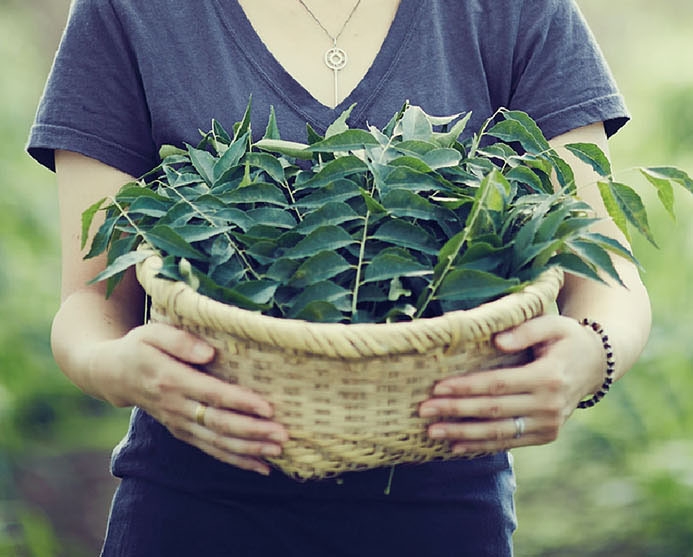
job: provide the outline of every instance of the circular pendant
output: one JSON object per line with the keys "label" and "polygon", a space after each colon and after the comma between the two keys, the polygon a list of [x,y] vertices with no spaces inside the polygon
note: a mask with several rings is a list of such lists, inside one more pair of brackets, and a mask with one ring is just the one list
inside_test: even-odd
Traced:
{"label": "circular pendant", "polygon": [[328,68],[332,70],[340,70],[346,66],[348,60],[346,52],[340,48],[335,46],[326,51],[325,56],[325,62]]}

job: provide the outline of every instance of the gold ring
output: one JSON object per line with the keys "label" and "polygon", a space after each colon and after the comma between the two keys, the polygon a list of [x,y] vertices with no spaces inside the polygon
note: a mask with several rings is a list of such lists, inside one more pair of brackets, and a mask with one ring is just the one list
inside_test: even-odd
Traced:
{"label": "gold ring", "polygon": [[205,427],[205,413],[208,406],[203,403],[198,403],[195,414],[195,420],[198,425]]}

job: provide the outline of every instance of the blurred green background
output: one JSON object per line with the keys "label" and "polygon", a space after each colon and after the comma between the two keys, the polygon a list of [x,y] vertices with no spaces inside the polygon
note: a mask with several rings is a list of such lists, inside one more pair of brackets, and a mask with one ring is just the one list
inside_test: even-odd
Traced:
{"label": "blurred green background", "polygon": [[[59,272],[57,205],[52,174],[32,162],[22,150],[68,9],[68,0],[0,0],[0,263],[0,555],[28,557],[82,557],[97,555],[114,481],[107,472],[110,449],[124,433],[128,412],[111,408],[80,394],[60,373],[51,359],[48,338],[51,318],[58,304]],[[677,191],[677,223],[652,203],[651,216],[660,250],[636,240],[635,251],[647,271],[644,276],[651,294],[656,324],[642,360],[597,408],[573,416],[557,443],[515,451],[518,480],[517,504],[520,524],[516,539],[517,557],[581,556],[676,557],[693,555],[693,320],[689,319],[693,305],[689,290],[693,277],[693,199]],[[648,0],[579,0],[628,100],[634,119],[610,144],[615,167],[623,170],[623,180],[638,178],[626,170],[636,165],[672,164],[693,172],[693,1],[669,0],[653,3]],[[656,201],[643,183],[642,194],[651,201]]]}

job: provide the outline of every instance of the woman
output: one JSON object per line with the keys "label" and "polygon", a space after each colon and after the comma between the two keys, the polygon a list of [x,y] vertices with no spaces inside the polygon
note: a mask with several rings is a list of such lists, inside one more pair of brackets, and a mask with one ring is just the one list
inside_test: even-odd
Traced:
{"label": "woman", "polygon": [[[112,472],[122,479],[112,509],[103,555],[384,555],[397,554],[501,556],[512,554],[514,477],[507,448],[552,442],[579,402],[600,390],[608,363],[601,337],[577,322],[584,317],[602,324],[613,345],[614,378],[620,378],[636,361],[649,333],[650,314],[647,294],[633,265],[621,260],[614,262],[627,287],[606,286],[569,275],[559,298],[560,315],[539,317],[495,339],[500,349],[510,352],[532,348],[536,358],[528,365],[440,381],[420,415],[437,418],[428,431],[432,437],[451,440],[456,453],[488,451],[494,456],[398,468],[390,495],[383,495],[389,469],[347,474],[335,480],[298,483],[269,468],[262,457],[279,454],[288,432],[272,419],[272,407],[258,395],[201,373],[194,367],[213,359],[213,350],[198,339],[168,326],[142,323],[143,294],[130,274],[108,300],[101,285],[84,286],[104,266],[104,260],[82,260],[79,223],[82,210],[156,164],[159,145],[194,143],[213,117],[226,125],[239,119],[251,94],[254,106],[253,129],[262,131],[270,104],[275,107],[283,139],[304,140],[306,121],[320,132],[353,102],[350,126],[383,125],[406,99],[433,115],[472,111],[471,131],[501,106],[529,112],[555,147],[571,142],[591,142],[602,146],[629,118],[599,50],[572,0],[329,0],[202,0],[195,2],[152,0],[76,0],[29,141],[29,151],[39,162],[57,171],[63,250],[62,303],[51,330],[55,358],[68,377],[85,392],[119,406],[135,406],[128,434],[114,452]],[[583,198],[604,214],[591,170],[574,161]],[[598,230],[625,242],[612,222],[605,220]]]}

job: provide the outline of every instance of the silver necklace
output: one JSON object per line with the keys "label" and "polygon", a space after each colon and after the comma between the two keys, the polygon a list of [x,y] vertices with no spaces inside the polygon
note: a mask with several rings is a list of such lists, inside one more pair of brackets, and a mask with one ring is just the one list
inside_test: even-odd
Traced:
{"label": "silver necklace", "polygon": [[332,47],[327,50],[324,55],[324,61],[326,66],[333,72],[334,82],[334,105],[337,106],[339,101],[338,86],[338,73],[347,65],[348,59],[347,53],[337,45],[338,40],[347,26],[361,2],[361,0],[357,0],[338,33],[334,36],[329,32],[303,0],[297,0],[301,5],[315,21],[323,31],[332,41]]}

